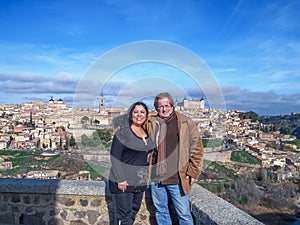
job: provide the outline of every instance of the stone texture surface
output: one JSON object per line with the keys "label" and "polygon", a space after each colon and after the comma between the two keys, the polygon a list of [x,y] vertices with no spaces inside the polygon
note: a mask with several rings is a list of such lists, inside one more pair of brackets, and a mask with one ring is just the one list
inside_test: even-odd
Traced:
{"label": "stone texture surface", "polygon": [[198,225],[202,224],[209,225],[220,225],[237,224],[241,225],[245,224],[258,225],[264,225],[262,223],[243,211],[234,206],[228,202],[210,192],[198,185],[194,185],[191,192],[190,196],[192,208],[193,215],[196,219],[195,220],[195,224]]}
{"label": "stone texture surface", "polygon": [[[102,181],[48,180],[24,179],[5,178],[0,180],[0,225],[8,224],[39,225],[107,225],[111,224],[113,216],[112,204],[109,192],[106,183]],[[252,217],[198,185],[194,185],[190,196],[191,198],[192,211],[196,225],[205,224],[249,224],[260,225],[261,223]],[[135,225],[155,225],[155,210],[151,198],[150,190],[146,190],[141,208],[136,218]],[[175,214],[172,214],[175,222]],[[173,205],[170,205],[171,210]]]}

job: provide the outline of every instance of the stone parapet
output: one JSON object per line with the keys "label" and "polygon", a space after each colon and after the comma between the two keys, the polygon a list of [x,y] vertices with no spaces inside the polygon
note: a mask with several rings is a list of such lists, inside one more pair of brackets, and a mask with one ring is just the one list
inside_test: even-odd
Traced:
{"label": "stone parapet", "polygon": [[[107,225],[111,224],[113,215],[112,204],[109,191],[105,182],[101,181],[53,180],[21,179],[9,178],[0,179],[0,225],[6,225],[10,224],[39,225]],[[262,224],[251,216],[242,211],[198,185],[194,185],[191,194],[191,199],[192,211],[196,225],[205,224]],[[150,190],[147,190],[138,215],[135,224],[140,225],[156,224],[154,214],[155,210],[150,197]]]}
{"label": "stone parapet", "polygon": [[262,223],[243,211],[239,209],[230,203],[210,192],[202,187],[198,185],[194,185],[191,191],[190,198],[191,200],[192,212],[195,219],[195,225],[201,225],[199,224],[210,225],[251,225],[264,225]]}

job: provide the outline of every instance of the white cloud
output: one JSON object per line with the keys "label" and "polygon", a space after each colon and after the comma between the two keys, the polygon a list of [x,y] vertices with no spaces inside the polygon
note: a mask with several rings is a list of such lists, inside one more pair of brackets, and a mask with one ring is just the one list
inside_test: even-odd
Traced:
{"label": "white cloud", "polygon": [[299,111],[300,107],[300,102],[297,100],[300,99],[300,92],[295,94],[289,94],[281,95],[274,92],[252,91],[246,89],[242,89],[236,86],[223,86],[222,88],[226,103],[227,109],[240,109],[246,111],[254,111],[260,115],[270,115],[289,114],[293,112]]}
{"label": "white cloud", "polygon": [[73,75],[68,74],[66,78],[66,73],[61,73],[54,77],[50,77],[39,75],[32,74],[28,73],[20,74],[14,74],[2,73],[0,76],[1,77],[0,82],[0,93],[6,94],[11,93],[9,94],[18,93],[25,93],[23,94],[34,93],[38,94],[41,93],[73,93],[77,85],[78,81]]}

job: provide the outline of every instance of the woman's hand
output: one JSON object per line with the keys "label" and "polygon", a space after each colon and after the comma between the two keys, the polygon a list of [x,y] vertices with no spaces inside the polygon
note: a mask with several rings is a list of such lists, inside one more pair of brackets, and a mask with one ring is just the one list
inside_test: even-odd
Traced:
{"label": "woman's hand", "polygon": [[125,192],[127,188],[128,184],[127,181],[122,181],[124,182],[119,182],[118,185],[118,189],[122,191],[123,192]]}

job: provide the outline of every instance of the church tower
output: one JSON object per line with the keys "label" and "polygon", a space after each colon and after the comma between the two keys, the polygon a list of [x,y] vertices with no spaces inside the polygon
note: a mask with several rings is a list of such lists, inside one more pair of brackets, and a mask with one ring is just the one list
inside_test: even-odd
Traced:
{"label": "church tower", "polygon": [[105,105],[103,93],[101,93],[99,106],[99,110],[100,112],[104,110]]}

